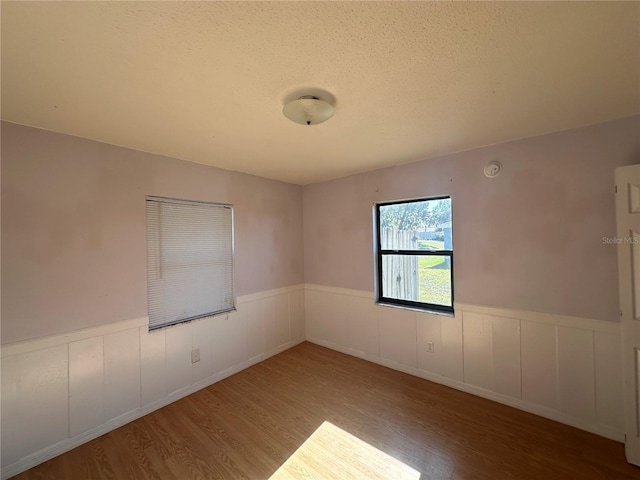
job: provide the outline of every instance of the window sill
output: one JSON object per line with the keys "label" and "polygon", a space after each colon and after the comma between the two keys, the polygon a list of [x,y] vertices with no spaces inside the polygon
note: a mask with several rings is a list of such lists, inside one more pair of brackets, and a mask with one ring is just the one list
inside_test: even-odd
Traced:
{"label": "window sill", "polygon": [[376,304],[384,307],[388,307],[401,309],[414,311],[418,312],[444,316],[449,317],[455,317],[455,312],[446,312],[432,309],[415,307],[413,306],[401,305],[387,302],[375,301]]}

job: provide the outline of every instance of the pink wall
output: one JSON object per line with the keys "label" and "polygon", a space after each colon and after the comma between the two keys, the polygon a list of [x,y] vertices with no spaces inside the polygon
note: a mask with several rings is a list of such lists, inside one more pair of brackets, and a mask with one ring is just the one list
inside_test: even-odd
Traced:
{"label": "pink wall", "polygon": [[[493,146],[307,186],[303,192],[305,265],[305,283],[373,291],[372,224],[373,202],[442,195],[452,195],[456,302],[460,302],[537,311],[613,321],[618,321],[616,246],[602,244],[602,236],[616,236],[613,173],[615,167],[640,162],[640,116],[602,124]],[[483,166],[490,160],[499,160],[505,169],[499,177],[490,180],[483,175]]]}
{"label": "pink wall", "polygon": [[146,294],[145,195],[154,195],[233,203],[235,216],[236,294],[243,295],[303,282],[302,187],[140,152],[83,139],[2,122],[2,344],[145,316],[147,311]]}
{"label": "pink wall", "polygon": [[[2,344],[134,318],[146,315],[145,194],[234,203],[235,213],[237,295],[242,295],[304,282],[373,291],[372,229],[371,206],[376,201],[449,194],[453,196],[456,301],[618,321],[616,247],[602,244],[602,236],[615,236],[613,171],[616,166],[640,162],[640,116],[603,124],[494,146],[301,187],[22,126],[2,122]],[[482,176],[482,165],[494,158],[502,162],[505,171],[493,181]]]}

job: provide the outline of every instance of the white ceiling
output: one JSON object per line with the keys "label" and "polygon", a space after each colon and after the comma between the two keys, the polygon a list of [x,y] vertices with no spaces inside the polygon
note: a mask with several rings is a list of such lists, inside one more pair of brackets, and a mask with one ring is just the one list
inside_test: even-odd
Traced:
{"label": "white ceiling", "polygon": [[[438,155],[619,118],[640,113],[640,2],[524,2],[19,2],[2,1],[1,119],[302,185],[395,164],[410,162]],[[281,114],[284,100],[297,92],[306,93],[305,87],[323,89],[335,98],[336,115],[324,124],[309,127],[294,124]]]}

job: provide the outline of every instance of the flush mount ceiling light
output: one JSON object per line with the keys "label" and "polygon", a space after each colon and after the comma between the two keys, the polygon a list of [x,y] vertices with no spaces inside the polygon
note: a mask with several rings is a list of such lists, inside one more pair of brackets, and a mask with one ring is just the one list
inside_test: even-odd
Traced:
{"label": "flush mount ceiling light", "polygon": [[296,123],[303,125],[315,125],[323,122],[334,116],[334,109],[331,104],[312,95],[304,95],[285,104],[283,109],[283,113],[287,118]]}

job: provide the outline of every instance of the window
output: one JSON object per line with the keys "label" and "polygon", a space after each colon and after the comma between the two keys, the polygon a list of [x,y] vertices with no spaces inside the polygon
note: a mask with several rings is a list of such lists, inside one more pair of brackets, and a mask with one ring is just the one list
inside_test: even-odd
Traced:
{"label": "window", "polygon": [[376,302],[438,312],[453,313],[453,259],[451,201],[450,196],[375,204],[374,208],[375,234],[376,284]]}
{"label": "window", "polygon": [[146,200],[147,228],[147,271],[149,330],[200,318],[236,309],[233,283],[233,211],[231,205],[191,201],[149,196]]}

